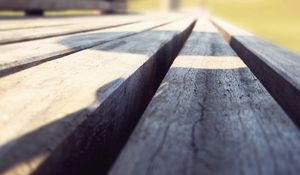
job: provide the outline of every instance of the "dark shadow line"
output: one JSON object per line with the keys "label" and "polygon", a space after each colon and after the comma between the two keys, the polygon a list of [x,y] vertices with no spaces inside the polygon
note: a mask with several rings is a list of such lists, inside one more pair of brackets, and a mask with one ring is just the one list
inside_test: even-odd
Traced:
{"label": "dark shadow line", "polygon": [[[230,44],[232,47],[243,60],[254,74],[268,91],[271,95],[278,103],[293,121],[300,129],[300,108],[299,110],[300,104],[300,93],[299,89],[292,84],[285,78],[281,75],[259,58],[260,57],[251,51],[234,37],[231,38]],[[280,88],[281,92],[278,91]]]}
{"label": "dark shadow line", "polygon": [[90,174],[106,174],[125,144],[148,104],[152,98],[160,84],[182,47],[193,28],[195,23],[193,23],[183,33],[176,36],[162,47],[152,56],[131,76],[116,90],[112,94],[109,99],[105,100],[95,112],[73,132],[71,136],[62,143],[38,169],[34,174],[41,174],[45,175],[49,174],[86,174],[87,171]]}
{"label": "dark shadow line", "polygon": [[231,47],[245,63],[259,80],[262,84],[276,101],[300,129],[300,91],[298,86],[288,81],[290,79],[285,77],[276,70],[276,65],[275,68],[271,66],[262,58],[264,57],[252,51],[250,47],[246,45],[242,42],[244,40],[249,41],[253,41],[251,42],[257,44],[259,43],[264,44],[265,48],[271,48],[277,51],[277,54],[280,54],[281,56],[285,56],[291,60],[296,60],[294,59],[300,58],[299,55],[273,44],[266,41],[255,36],[250,36],[232,35],[225,29],[215,21],[211,20],[214,25],[225,38],[229,38],[229,44]]}
{"label": "dark shadow line", "polygon": [[[166,43],[137,70],[127,79],[105,100],[101,104],[95,111],[89,112],[90,109],[86,108],[66,116],[61,119],[51,123],[6,144],[0,149],[6,149],[5,153],[0,153],[6,157],[6,161],[0,163],[0,174],[3,173],[18,164],[30,160],[39,155],[51,152],[51,154],[33,174],[41,174],[45,175],[50,174],[85,174],[88,172],[91,174],[105,174],[109,169],[128,139],[140,117],[155,93],[162,80],[190,34],[196,22],[194,22],[183,32],[174,36],[174,38]],[[67,124],[69,120],[76,120],[79,114],[88,117],[77,127],[73,133],[69,136],[57,147],[53,150],[45,147],[45,143],[37,143],[42,146],[43,150],[32,149],[27,145],[36,145],[37,138],[44,137],[54,128],[63,130],[63,126]],[[100,88],[97,92],[102,92],[114,85],[121,80],[116,80]],[[11,155],[15,152],[28,152],[32,155],[21,154]],[[99,94],[97,98],[99,101]]]}
{"label": "dark shadow line", "polygon": [[[127,35],[121,36],[112,40],[108,40],[104,41],[96,42],[85,47],[76,47],[70,46],[68,47],[72,50],[64,50],[59,52],[61,53],[54,53],[53,52],[54,56],[47,57],[47,55],[44,59],[40,59],[26,63],[23,63],[19,64],[19,61],[11,62],[8,64],[17,64],[15,66],[0,69],[0,78],[32,67],[42,64],[46,62],[61,58],[81,51],[95,47],[106,43],[115,41],[126,38],[152,30],[153,29],[169,24],[175,21],[176,20],[172,20],[152,27],[141,31],[139,32],[128,33]],[[68,40],[64,40],[63,39],[62,44],[68,43],[66,41],[73,38],[71,35]],[[1,66],[5,67],[5,64],[2,64]]]}
{"label": "dark shadow line", "polygon": [[[19,137],[19,138],[6,144],[0,148],[1,152],[1,157],[7,161],[3,162],[0,162],[0,174],[1,174],[18,164],[22,162],[25,162],[33,158],[46,153],[49,152],[50,148],[46,148],[43,144],[43,139],[39,139],[52,132],[53,128],[56,128],[56,130],[61,130],[61,132],[64,132],[65,126],[63,126],[67,124],[71,125],[75,121],[83,118],[91,113],[89,107],[82,109],[71,114],[67,115],[62,118],[50,123],[43,126],[31,132]],[[98,103],[98,102],[103,100],[99,94],[103,93],[102,94],[117,83],[124,80],[122,79],[116,79],[104,85],[97,90],[95,97],[94,103]],[[41,145],[38,149],[30,150],[30,146],[29,148],[28,145]],[[22,154],[22,152],[26,152],[27,154]],[[14,157],[11,160],[10,157]]]}

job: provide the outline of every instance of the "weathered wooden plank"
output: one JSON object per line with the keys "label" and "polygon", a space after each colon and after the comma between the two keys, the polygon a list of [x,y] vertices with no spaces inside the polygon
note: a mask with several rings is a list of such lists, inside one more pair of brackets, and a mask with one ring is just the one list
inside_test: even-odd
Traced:
{"label": "weathered wooden plank", "polygon": [[136,20],[140,20],[144,18],[144,17],[148,15],[128,15],[124,16],[116,15],[94,16],[91,15],[87,16],[61,16],[39,17],[25,17],[5,18],[1,18],[0,23],[0,31],[9,30],[11,31],[14,30],[33,28],[42,28],[52,26],[60,26],[74,24],[82,25],[82,23],[101,23],[106,22],[102,20],[104,20],[119,21],[123,19],[127,19],[132,18]]}
{"label": "weathered wooden plank", "polygon": [[[91,31],[120,25],[148,20],[155,20],[162,17],[160,13],[158,14],[130,15],[123,16],[117,15],[112,16],[90,17],[71,17],[39,18],[28,18],[13,20],[6,20],[0,21],[0,34],[3,35],[0,39],[0,43],[4,44],[21,41],[44,38],[77,33]],[[162,14],[167,18],[171,16],[180,18],[179,17],[183,15],[177,14]]]}
{"label": "weathered wooden plank", "polygon": [[0,31],[1,38],[0,40],[0,44],[6,44],[19,42],[32,40],[45,38],[58,36],[63,35],[79,33],[84,32],[93,31],[107,28],[112,27],[133,23],[138,21],[134,18],[114,18],[116,19],[103,18],[103,19],[98,21],[86,23],[82,21],[82,24],[74,24],[59,26],[52,26],[41,28],[37,28],[23,29],[11,31]]}
{"label": "weathered wooden plank", "polygon": [[[35,174],[80,174],[88,172],[92,174],[106,171],[126,140],[145,107],[150,100],[176,54],[179,50],[192,27],[192,18],[176,22],[127,38],[117,40],[64,57],[2,78],[0,82],[0,107],[1,111],[0,124],[0,174],[27,174],[32,172],[43,163],[42,167]],[[80,124],[76,132],[66,139],[75,129]]]}
{"label": "weathered wooden plank", "polygon": [[174,62],[155,95],[143,115],[134,131],[110,172],[110,175],[154,174],[159,175],[171,174],[175,175],[196,174],[248,175],[265,174],[298,174],[300,159],[300,135],[299,130],[241,60],[223,40],[221,36],[215,31],[209,23],[204,24],[200,22],[187,42],[183,50]]}
{"label": "weathered wooden plank", "polygon": [[105,43],[106,42],[133,35],[165,24],[175,20],[178,17],[167,17],[163,19],[149,20],[144,19],[145,22],[106,29],[95,31],[57,37],[44,39],[5,45],[0,46],[1,57],[0,60],[0,77],[40,64],[47,61],[62,57],[62,56],[80,51],[81,50]]}
{"label": "weathered wooden plank", "polygon": [[8,31],[16,30],[32,28],[42,28],[46,27],[63,26],[73,24],[67,22],[65,18],[64,21],[54,21],[48,20],[48,22],[42,23],[38,22],[41,20],[33,19],[34,23],[28,21],[24,19],[17,23],[12,21],[12,20],[5,22],[0,23],[0,31],[5,31],[10,30]]}
{"label": "weathered wooden plank", "polygon": [[248,66],[269,92],[289,115],[296,124],[300,127],[300,60],[300,56],[293,53],[250,34],[243,32],[239,29],[218,19],[214,19],[214,22],[228,39],[228,41],[232,47]]}
{"label": "weathered wooden plank", "polygon": [[126,12],[127,2],[127,0],[116,0],[112,1],[98,0],[42,0],[44,1],[36,0],[0,0],[0,9],[19,10],[56,10],[77,9],[93,9],[105,11],[111,11],[115,12],[124,13]]}
{"label": "weathered wooden plank", "polygon": [[38,28],[45,28],[51,26],[60,26],[76,24],[79,25],[91,23],[98,24],[104,23],[107,21],[122,21],[127,20],[142,21],[146,19],[156,19],[162,16],[181,16],[183,15],[172,13],[174,14],[164,13],[145,13],[143,14],[138,14],[116,15],[109,15],[95,16],[91,15],[83,16],[57,16],[35,17],[25,17],[5,18],[1,18],[0,23],[0,31],[5,31],[9,30],[10,31],[23,29]]}

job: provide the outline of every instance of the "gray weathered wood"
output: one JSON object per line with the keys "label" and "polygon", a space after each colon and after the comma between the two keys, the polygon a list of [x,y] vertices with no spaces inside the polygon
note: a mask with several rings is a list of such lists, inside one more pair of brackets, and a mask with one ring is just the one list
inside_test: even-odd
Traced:
{"label": "gray weathered wood", "polygon": [[289,115],[296,124],[300,127],[300,56],[293,53],[250,34],[244,32],[240,32],[241,30],[222,21],[218,19],[214,19],[215,24],[216,24],[225,36],[232,47],[243,60],[247,64],[251,70],[262,83],[270,93]]}
{"label": "gray weathered wood", "polygon": [[199,22],[180,55],[174,62],[154,97],[150,103],[126,145],[111,170],[109,175],[130,175],[134,174],[145,175],[164,175],[168,174],[177,175],[209,174],[224,175],[247,175],[272,174],[276,175],[289,174],[299,174],[300,168],[300,135],[299,130],[241,60],[223,40],[208,22]]}
{"label": "gray weathered wood", "polygon": [[41,28],[34,28],[24,29],[9,31],[0,31],[1,38],[0,39],[0,44],[6,44],[19,42],[32,40],[45,38],[58,36],[63,35],[79,33],[84,32],[92,31],[113,27],[119,26],[132,23],[139,21],[133,17],[127,18],[128,17],[120,18],[116,18],[110,17],[112,18],[105,18],[93,21],[86,22],[82,21],[82,23],[73,24],[60,26],[52,26]]}
{"label": "gray weathered wood", "polygon": [[37,17],[25,17],[5,18],[1,18],[0,23],[0,31],[10,30],[8,31],[16,30],[34,28],[42,28],[52,26],[61,26],[73,24],[77,24],[79,25],[85,23],[101,23],[105,22],[102,20],[106,20],[108,19],[114,21],[118,21],[123,19],[132,18],[137,20],[141,20],[139,18],[143,19],[146,15],[129,15],[129,14],[125,16],[117,15],[91,16],[93,15],[83,16],[59,16]]}
{"label": "gray weathered wood", "polygon": [[[43,165],[35,174],[70,174],[91,173],[95,170],[102,172],[106,170],[129,135],[131,129],[135,124],[169,67],[176,53],[180,48],[191,29],[193,19],[187,19],[163,26],[140,34],[114,41],[73,54],[2,78],[0,82],[0,107],[1,111],[0,124],[0,174],[28,174],[33,172],[42,164]],[[77,126],[82,126],[72,134]],[[114,128],[106,134],[108,128]]]}
{"label": "gray weathered wood", "polygon": [[133,35],[159,26],[175,20],[175,19],[179,17],[173,16],[167,16],[163,19],[159,19],[145,18],[144,20],[145,22],[106,29],[91,32],[87,32],[70,35],[66,35],[58,37],[44,39],[5,45],[0,46],[1,57],[0,60],[0,77],[28,68],[41,63],[61,57],[65,55],[69,54],[98,45],[102,44],[106,42]]}

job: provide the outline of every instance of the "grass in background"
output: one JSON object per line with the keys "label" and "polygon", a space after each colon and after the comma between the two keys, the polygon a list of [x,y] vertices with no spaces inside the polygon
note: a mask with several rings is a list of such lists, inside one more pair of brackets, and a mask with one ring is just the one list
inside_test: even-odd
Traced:
{"label": "grass in background", "polygon": [[243,27],[252,32],[282,46],[290,49],[300,54],[300,0],[205,0],[203,5],[210,10],[213,14],[233,23]]}
{"label": "grass in background", "polygon": [[[300,0],[181,0],[184,7],[185,6],[203,6],[211,11],[211,13],[252,32],[275,43],[299,53],[300,53]],[[129,0],[129,10],[134,11],[141,11],[146,9],[153,10],[160,10],[160,0]]]}
{"label": "grass in background", "polygon": [[1,10],[0,12],[0,16],[4,17],[17,16],[24,16],[24,12],[18,11],[9,11],[3,10],[5,11]]}
{"label": "grass in background", "polygon": [[160,0],[128,0],[128,10],[131,11],[136,11],[134,12],[138,11],[139,13],[139,11],[150,10],[159,10],[160,8]]}
{"label": "grass in background", "polygon": [[[129,11],[136,11],[153,10],[160,10],[161,6],[161,1],[163,0],[128,0],[129,3],[128,4]],[[181,0],[181,4],[184,6],[200,6],[202,0]]]}

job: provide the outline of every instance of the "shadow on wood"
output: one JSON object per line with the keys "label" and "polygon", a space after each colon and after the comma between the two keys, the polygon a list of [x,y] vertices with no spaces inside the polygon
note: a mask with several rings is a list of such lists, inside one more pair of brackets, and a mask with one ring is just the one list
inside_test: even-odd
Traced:
{"label": "shadow on wood", "polygon": [[[90,113],[88,108],[75,112],[67,116],[63,116],[62,119],[46,125],[11,142],[3,146],[0,154],[5,163],[0,165],[0,174],[21,164],[47,154],[52,154],[43,163],[34,174],[86,174],[87,171],[91,174],[105,174],[109,169],[123,147],[134,128],[140,117],[144,111],[181,47],[180,40],[186,37],[178,36],[170,43],[168,43],[152,57],[127,80],[118,79],[113,81],[102,87],[100,87],[96,96],[96,101],[101,101],[100,93],[109,89],[113,86],[120,85],[96,110]],[[217,118],[211,118],[198,128],[199,123],[199,114],[191,112],[191,117],[187,123],[189,125],[196,125],[192,128],[198,129],[197,133],[192,134],[195,139],[192,143],[197,144],[191,149],[179,149],[182,151],[196,151],[195,155],[195,170],[207,165],[210,166],[215,165],[221,170],[225,169],[222,161],[231,153],[235,156],[231,151],[242,148],[243,135],[235,130],[245,130],[240,128],[241,122],[236,126],[229,122],[238,120],[236,113],[242,114],[239,108],[233,110],[232,118],[223,112],[230,109],[222,102],[223,94],[227,97],[231,96],[233,92],[227,91],[224,94],[213,88],[238,87],[230,84],[230,78],[226,77],[232,73],[240,75],[245,87],[249,87],[248,91],[254,93],[253,83],[257,86],[257,80],[253,78],[249,80],[244,77],[245,72],[245,68],[211,69],[196,69],[190,68],[189,71],[196,71],[200,72],[198,76],[207,76],[205,83],[197,82],[203,86],[212,83],[216,83],[216,81],[210,81],[208,78],[215,80],[215,75],[225,76],[223,86],[213,86],[204,88],[205,90],[198,89],[201,93],[213,95],[217,95],[219,99],[215,102],[220,107],[220,111],[213,111],[212,108],[202,109],[198,109],[198,111],[208,112],[210,116],[215,116],[216,112],[224,117],[224,121]],[[247,118],[244,120],[250,120],[247,126],[254,134],[263,146],[258,150],[263,155],[268,154],[270,150],[264,151],[267,146],[265,141],[266,137],[260,134],[264,131],[259,124],[263,119],[264,124],[279,125],[276,127],[289,131],[286,126],[291,124],[286,117],[276,118],[270,117],[273,109],[279,110],[278,115],[285,115],[275,103],[270,106],[266,106],[259,118],[253,114],[251,119]],[[222,45],[211,43],[212,40],[220,39],[219,35],[215,33],[203,32],[194,33],[201,42],[196,47],[202,48],[202,52],[198,54],[183,53],[183,56],[192,56],[236,57],[235,53]],[[45,143],[39,143],[43,149],[38,150],[32,149],[30,145],[35,145],[38,139],[48,134],[53,130],[63,129],[71,121],[76,120],[77,115],[82,115],[87,116],[85,121],[77,127],[75,131],[57,147],[53,148],[49,148]],[[126,45],[127,40],[117,40],[112,44],[108,44],[95,50],[117,53],[126,53],[146,55],[150,53],[142,49],[143,46],[138,45],[131,50],[119,48],[120,45]],[[243,96],[237,97],[246,107],[253,100],[261,100],[257,96]],[[163,31],[161,32],[150,32],[145,37],[145,41],[151,37],[159,39],[162,33],[171,32],[173,31]],[[79,40],[81,39],[76,37],[63,40],[59,43],[70,47],[74,47],[70,41]],[[207,149],[213,148],[219,156],[214,153],[204,151],[200,154],[203,144],[207,146]],[[209,154],[213,159],[201,160],[196,155]],[[169,72],[187,72],[187,68],[172,68]],[[283,145],[279,144],[272,147],[282,153],[286,152],[282,149]],[[214,126],[219,127],[214,131],[209,132],[209,127]],[[155,156],[151,156],[149,152],[151,159],[150,163],[158,160]],[[189,108],[199,108],[196,103],[192,103]],[[227,152],[222,149],[224,145],[231,149]],[[88,35],[84,38],[95,38],[95,35]],[[254,92],[260,96],[266,92]],[[208,133],[216,135],[216,137],[209,137]],[[292,135],[297,143],[298,136]],[[195,140],[199,137],[207,139],[205,140]],[[279,142],[281,137],[273,139]],[[154,167],[158,164],[154,163],[149,167]],[[217,94],[208,92],[215,90]],[[249,149],[257,149],[250,145]],[[201,94],[195,100],[202,98]],[[237,143],[237,147],[230,147]],[[182,166],[177,166],[176,169],[182,168]],[[219,136],[228,133],[224,137]],[[252,158],[248,160],[251,164]],[[158,137],[164,138],[161,134]],[[179,122],[187,118],[182,118]],[[22,154],[22,152],[27,152],[27,154]],[[11,156],[13,152],[16,156]],[[273,126],[267,126],[273,129]],[[171,141],[170,144],[176,144]],[[182,159],[176,159],[177,162]],[[267,117],[261,115],[266,114]],[[233,138],[237,140],[230,140]]]}
{"label": "shadow on wood", "polygon": [[[153,55],[149,55],[149,59],[140,67],[126,80],[119,79],[115,80],[104,86],[98,89],[96,102],[102,100],[101,104],[94,106],[91,110],[89,107],[73,113],[67,116],[63,116],[60,120],[50,123],[36,130],[26,134],[6,144],[0,148],[0,155],[2,160],[7,160],[0,163],[0,173],[4,173],[30,161],[34,161],[40,157],[46,156],[47,160],[41,160],[42,164],[33,174],[86,174],[87,171],[90,174],[102,174],[106,173],[127,140],[143,112],[170,66],[187,38],[193,27],[193,22],[181,33],[174,34],[168,42],[164,42],[161,46],[159,50],[155,51]],[[60,146],[51,148],[46,144],[50,141],[44,139],[50,134],[49,139],[53,139]],[[99,94],[108,89],[113,92],[103,101]],[[71,135],[64,136],[63,127],[75,130]],[[66,138],[57,138],[49,133],[53,132],[60,133]],[[70,127],[73,123],[75,128]],[[116,89],[112,91],[114,85]],[[81,125],[76,127],[77,123]],[[29,170],[32,167],[28,166]]]}
{"label": "shadow on wood", "polygon": [[[152,174],[171,174],[175,175],[190,174],[220,174],[224,175],[255,174],[292,174],[297,175],[299,171],[300,153],[300,137],[299,130],[253,75],[248,68],[206,68],[205,63],[196,68],[186,67],[177,65],[171,68],[146,110],[126,145],[108,175],[128,175],[137,174],[141,175]],[[199,61],[204,58],[199,57]]]}

